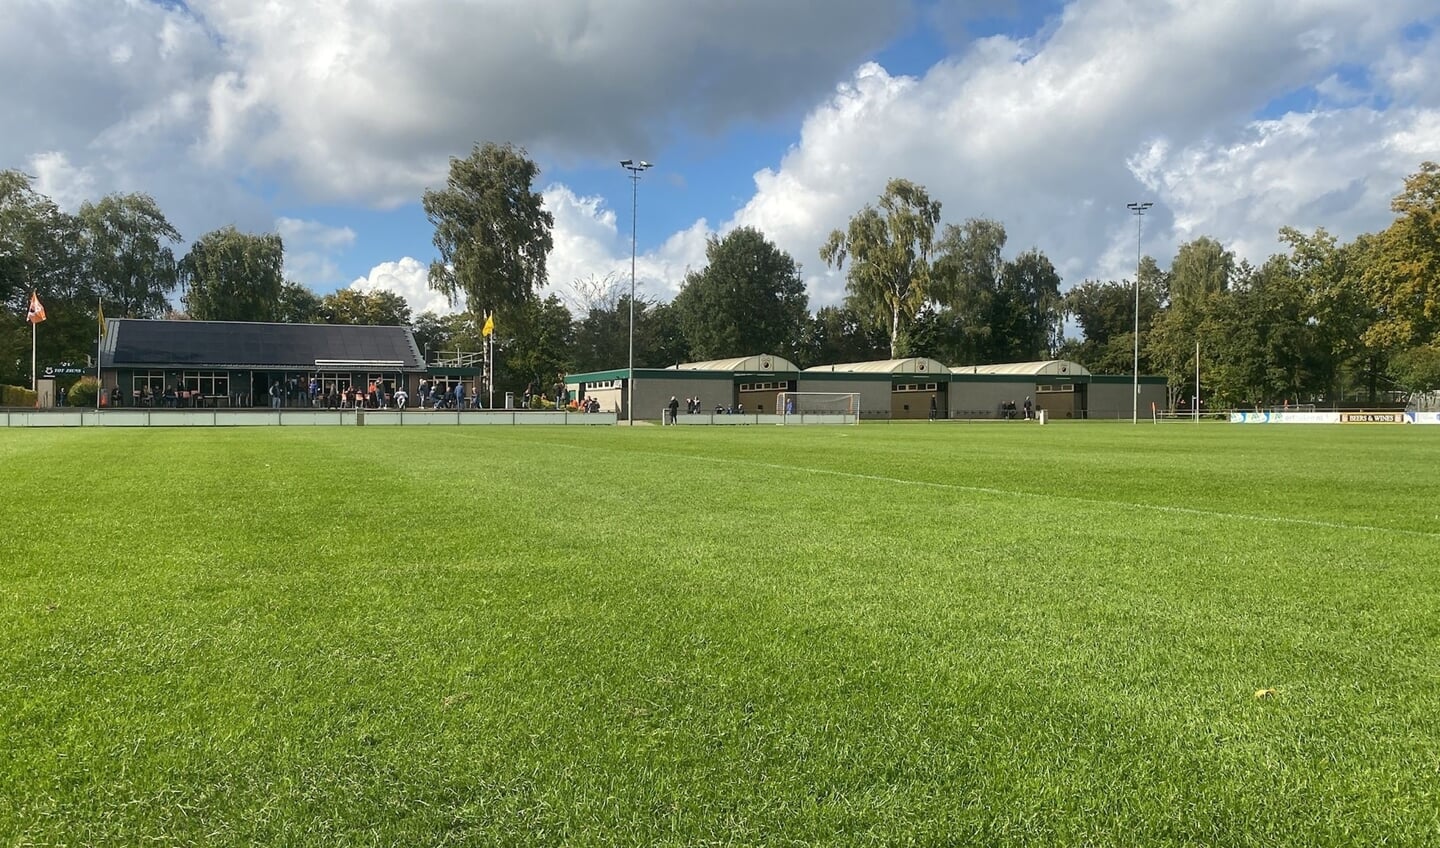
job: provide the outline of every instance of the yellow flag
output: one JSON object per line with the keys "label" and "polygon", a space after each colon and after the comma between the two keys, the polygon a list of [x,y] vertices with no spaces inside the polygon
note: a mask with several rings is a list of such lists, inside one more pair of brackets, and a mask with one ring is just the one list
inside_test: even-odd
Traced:
{"label": "yellow flag", "polygon": [[482,337],[488,337],[494,334],[494,327],[493,314],[491,314],[487,319],[482,329]]}
{"label": "yellow flag", "polygon": [[106,337],[106,324],[105,317],[103,313],[103,305],[97,304],[98,320],[98,331],[100,339]]}

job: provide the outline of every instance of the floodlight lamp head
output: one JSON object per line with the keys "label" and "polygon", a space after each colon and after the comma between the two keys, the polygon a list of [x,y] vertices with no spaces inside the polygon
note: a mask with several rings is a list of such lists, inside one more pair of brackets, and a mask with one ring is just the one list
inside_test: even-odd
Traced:
{"label": "floodlight lamp head", "polygon": [[622,167],[630,168],[633,164],[633,160],[629,159],[619,161]]}
{"label": "floodlight lamp head", "polygon": [[642,169],[648,169],[652,167],[652,163],[643,160],[639,162],[638,167]]}

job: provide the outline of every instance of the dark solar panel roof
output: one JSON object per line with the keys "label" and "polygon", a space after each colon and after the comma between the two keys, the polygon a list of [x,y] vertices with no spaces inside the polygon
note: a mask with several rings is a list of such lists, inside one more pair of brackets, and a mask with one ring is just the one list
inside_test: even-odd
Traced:
{"label": "dark solar panel roof", "polygon": [[313,369],[317,360],[343,360],[381,362],[398,361],[402,370],[422,371],[426,367],[409,328],[396,326],[361,326],[238,322],[108,319],[102,354],[102,367],[148,366],[152,367],[271,368]]}

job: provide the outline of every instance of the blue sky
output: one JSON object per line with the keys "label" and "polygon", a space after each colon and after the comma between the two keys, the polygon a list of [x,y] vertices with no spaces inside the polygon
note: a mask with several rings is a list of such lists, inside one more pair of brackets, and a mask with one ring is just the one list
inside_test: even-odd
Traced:
{"label": "blue sky", "polygon": [[1037,246],[1055,262],[1069,285],[1090,277],[1124,278],[1134,266],[1135,233],[1124,203],[1152,199],[1143,248],[1166,263],[1179,243],[1210,235],[1255,262],[1276,251],[1279,226],[1324,227],[1345,238],[1386,225],[1389,199],[1421,161],[1440,158],[1440,45],[1433,2],[1329,0],[1010,0],[734,0],[724,3],[676,3],[672,0],[466,0],[396,4],[374,0],[310,0],[281,7],[242,1],[23,0],[0,23],[0,73],[31,82],[0,90],[8,130],[0,139],[0,167],[23,169],[66,209],[115,190],[154,194],[188,241],[225,224],[286,236],[287,274],[321,293],[348,286],[397,290],[417,310],[449,307],[426,290],[424,270],[435,254],[419,197],[444,180],[446,159],[485,139],[523,145],[543,168],[540,186],[557,221],[551,288],[566,295],[576,280],[629,276],[631,186],[617,160],[630,157],[656,162],[639,185],[638,275],[645,294],[668,300],[689,270],[703,267],[705,240],[738,225],[756,226],[804,265],[813,308],[842,298],[844,277],[818,262],[818,245],[896,176],[920,182],[943,204],[947,223],[984,215],[1006,224],[1012,253]]}

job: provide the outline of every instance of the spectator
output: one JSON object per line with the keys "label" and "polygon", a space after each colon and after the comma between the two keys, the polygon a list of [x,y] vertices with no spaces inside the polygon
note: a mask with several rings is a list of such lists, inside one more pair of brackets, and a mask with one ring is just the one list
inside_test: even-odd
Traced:
{"label": "spectator", "polygon": [[1024,419],[1029,421],[1032,417],[1033,407],[1032,399],[1028,396],[1023,400]]}
{"label": "spectator", "polygon": [[406,407],[408,400],[408,394],[402,385],[402,387],[398,387],[394,395],[394,399],[396,408],[403,411]]}
{"label": "spectator", "polygon": [[668,406],[669,416],[669,423],[673,425],[677,423],[677,420],[679,404],[675,396],[671,396]]}

